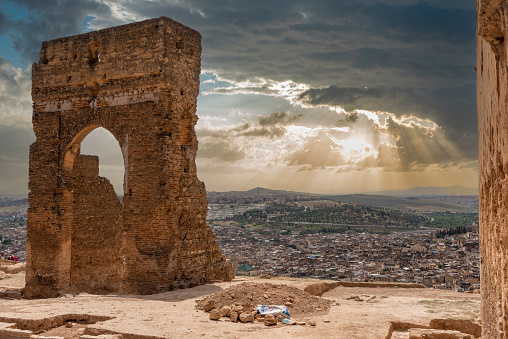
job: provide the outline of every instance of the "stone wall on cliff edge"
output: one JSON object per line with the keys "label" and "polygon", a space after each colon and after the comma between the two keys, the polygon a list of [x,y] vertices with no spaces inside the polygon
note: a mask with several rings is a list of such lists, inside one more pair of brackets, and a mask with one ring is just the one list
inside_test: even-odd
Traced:
{"label": "stone wall on cliff edge", "polygon": [[476,0],[477,14],[477,99],[479,138],[479,162],[480,228],[482,318],[483,338],[506,338],[508,330],[508,172],[508,97],[507,50],[508,0]]}
{"label": "stone wall on cliff edge", "polygon": [[[231,265],[220,252],[213,233],[206,224],[207,200],[204,184],[197,178],[195,160],[198,143],[194,128],[197,121],[196,104],[199,87],[201,37],[199,33],[168,18],[163,17],[74,36],[43,42],[38,62],[33,65],[32,78],[33,124],[36,140],[30,147],[27,267],[25,297],[52,297],[65,293],[124,293],[147,294],[200,284],[215,280],[230,280],[234,277]],[[80,143],[91,131],[102,126],[115,137],[123,154],[125,171],[123,203],[117,198],[109,181],[98,176],[97,158],[80,155]]]}

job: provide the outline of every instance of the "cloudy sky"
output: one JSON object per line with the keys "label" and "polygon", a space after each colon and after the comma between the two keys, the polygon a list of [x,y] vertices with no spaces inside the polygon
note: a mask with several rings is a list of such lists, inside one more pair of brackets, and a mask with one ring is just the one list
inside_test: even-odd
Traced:
{"label": "cloudy sky", "polygon": [[[199,31],[203,37],[201,86],[197,113],[200,118],[196,128],[200,144],[197,160],[198,174],[210,191],[242,190],[260,186],[271,188],[322,193],[343,193],[410,188],[416,186],[477,186],[477,128],[475,94],[475,10],[473,1],[457,0],[287,0],[256,1],[164,0],[0,0],[0,194],[26,193],[28,178],[28,148],[35,138],[31,129],[30,71],[32,62],[37,62],[42,41],[160,16],[168,16]],[[101,170],[117,187],[121,187],[123,168],[119,147],[115,140],[103,130],[95,130],[82,143],[82,153],[100,154]]]}

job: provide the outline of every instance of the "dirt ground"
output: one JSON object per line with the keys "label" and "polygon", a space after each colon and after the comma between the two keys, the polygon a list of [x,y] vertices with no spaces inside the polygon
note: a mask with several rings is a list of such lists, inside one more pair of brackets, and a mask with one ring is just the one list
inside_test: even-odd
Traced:
{"label": "dirt ground", "polygon": [[[438,318],[478,320],[480,306],[480,295],[429,289],[349,287],[340,286],[326,293],[321,297],[332,300],[328,314],[312,314],[307,316],[303,313],[295,320],[302,321],[316,320],[316,326],[279,324],[275,326],[265,326],[261,323],[232,323],[223,318],[219,321],[209,320],[209,314],[196,308],[197,301],[207,296],[244,282],[283,284],[303,290],[308,285],[320,281],[307,279],[278,278],[264,279],[253,277],[241,277],[228,284],[222,282],[147,296],[127,295],[114,295],[102,296],[85,294],[49,299],[30,300],[8,299],[0,299],[0,319],[40,319],[68,314],[83,314],[112,317],[111,319],[86,325],[70,322],[67,327],[63,326],[38,334],[44,336],[59,335],[68,338],[77,338],[86,331],[87,334],[115,333],[129,334],[131,338],[155,337],[170,338],[241,338],[245,337],[266,339],[266,336],[284,338],[387,338],[391,321],[406,322],[421,325],[428,325],[430,320]],[[0,288],[22,288],[24,284],[24,272],[0,280]]]}

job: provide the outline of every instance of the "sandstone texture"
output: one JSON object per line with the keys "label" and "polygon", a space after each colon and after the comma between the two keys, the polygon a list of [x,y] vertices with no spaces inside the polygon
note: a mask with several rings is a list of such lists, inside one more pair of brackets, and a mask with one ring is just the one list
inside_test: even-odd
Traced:
{"label": "sandstone texture", "polygon": [[222,316],[221,312],[220,311],[216,309],[212,309],[210,312],[210,316],[209,316],[211,320],[219,320]]}
{"label": "sandstone texture", "polygon": [[506,222],[508,215],[508,206],[506,202],[508,197],[508,63],[506,42],[508,19],[508,0],[476,0],[477,14],[477,96],[479,148],[480,235],[482,314],[483,338],[505,338],[508,332],[508,276],[508,229]]}
{"label": "sandstone texture", "polygon": [[[212,232],[206,225],[207,202],[204,184],[197,179],[195,161],[198,144],[194,128],[196,121],[196,101],[199,89],[201,37],[199,33],[168,18],[163,17],[64,38],[43,42],[38,63],[33,64],[32,77],[33,124],[36,140],[30,147],[27,265],[25,297],[53,297],[67,293],[85,292],[94,293],[148,294],[201,284],[216,280],[230,280],[234,277],[231,265],[220,252]],[[109,180],[98,176],[98,157],[80,155],[80,142],[92,131],[102,126],[117,139],[124,159],[125,170],[123,203],[118,199]]]}
{"label": "sandstone texture", "polygon": [[254,322],[254,315],[250,313],[241,313],[239,316],[241,322]]}
{"label": "sandstone texture", "polygon": [[273,314],[269,314],[264,317],[264,324],[267,326],[276,325],[278,321],[277,320]]}

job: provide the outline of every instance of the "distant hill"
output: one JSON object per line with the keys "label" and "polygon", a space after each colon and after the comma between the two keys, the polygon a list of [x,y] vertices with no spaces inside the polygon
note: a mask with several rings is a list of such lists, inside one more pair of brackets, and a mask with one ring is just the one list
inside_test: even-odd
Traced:
{"label": "distant hill", "polygon": [[[346,203],[352,203],[356,202],[371,206],[384,207],[404,211],[423,212],[430,211],[443,212],[448,211],[453,212],[474,213],[478,213],[478,208],[430,198],[428,199],[417,197],[428,195],[420,193],[426,192],[430,195],[448,195],[446,194],[435,194],[440,193],[449,192],[446,187],[441,192],[432,188],[422,188],[416,187],[411,190],[397,192],[414,192],[411,194],[396,196],[373,194],[329,195],[300,192],[280,190],[274,190],[258,187],[250,190],[244,191],[216,192],[208,192],[209,198],[214,195],[263,196],[273,195],[292,196],[314,196],[318,199],[328,199],[334,201]],[[457,189],[455,192],[471,192]],[[413,198],[405,198],[404,196],[415,197]],[[393,193],[398,191],[389,191]]]}
{"label": "distant hill", "polygon": [[360,203],[371,206],[384,207],[406,211],[424,212],[429,211],[443,212],[448,211],[452,212],[473,213],[478,212],[478,208],[471,207],[443,201],[416,198],[414,199],[398,197],[379,195],[353,194],[349,195],[320,196],[320,197],[334,201],[348,203]]}
{"label": "distant hill", "polygon": [[219,193],[229,194],[250,195],[258,195],[262,196],[267,195],[274,195],[293,196],[297,195],[312,196],[320,196],[320,194],[309,193],[303,192],[290,191],[280,190],[275,190],[259,187],[257,187],[252,189],[244,191],[240,191],[218,192],[207,192],[216,194]]}
{"label": "distant hill", "polygon": [[401,197],[424,196],[447,196],[451,195],[460,196],[474,196],[478,195],[478,188],[471,187],[467,187],[455,185],[456,186],[440,187],[429,186],[425,187],[414,187],[410,189],[406,190],[395,190],[385,191],[367,192],[366,194],[384,195],[391,196]]}

